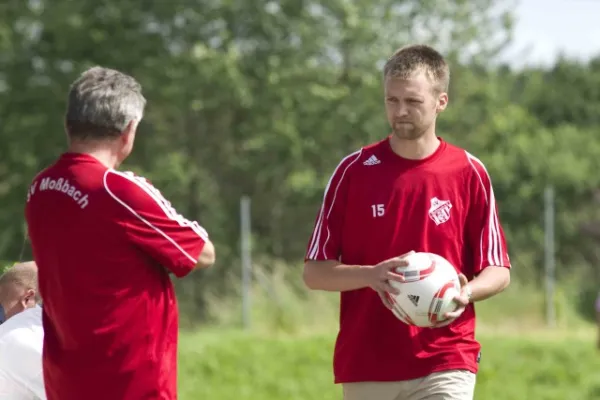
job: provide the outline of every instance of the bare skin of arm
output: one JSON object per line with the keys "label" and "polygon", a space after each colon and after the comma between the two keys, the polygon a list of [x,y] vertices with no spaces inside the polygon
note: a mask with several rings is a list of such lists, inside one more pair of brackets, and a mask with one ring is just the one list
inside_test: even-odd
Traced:
{"label": "bare skin of arm", "polygon": [[[363,288],[369,286],[375,277],[373,266],[346,265],[336,261],[309,261],[305,263],[303,278],[307,287],[313,290],[333,291],[338,292],[349,291]],[[395,275],[391,270],[389,278],[393,279]],[[391,289],[389,283],[387,289]]]}
{"label": "bare skin of arm", "polygon": [[395,269],[399,267],[406,267],[408,264],[405,257],[415,252],[410,252],[401,256],[389,259],[373,266],[346,265],[334,260],[320,261],[309,260],[305,263],[303,277],[306,286],[310,289],[314,290],[333,291],[340,292],[353,290],[370,287],[376,291],[386,306],[390,307],[386,293],[397,293],[397,291],[390,283],[390,281],[404,282],[403,276],[396,273]]}
{"label": "bare skin of arm", "polygon": [[[469,303],[480,301],[490,298],[506,289],[510,283],[510,269],[503,267],[491,266],[484,269],[479,275],[469,282],[463,274],[459,275],[461,286],[461,293],[455,299],[457,306],[456,310],[445,315],[446,319],[438,323],[436,326],[445,326],[451,323],[463,313]],[[467,294],[467,284],[471,291],[470,299]]]}
{"label": "bare skin of arm", "polygon": [[475,302],[485,300],[498,294],[505,290],[510,285],[510,271],[508,268],[495,266],[491,266],[484,269],[479,275],[469,282],[469,285],[472,292],[471,302]]}
{"label": "bare skin of arm", "polygon": [[200,269],[207,268],[211,266],[215,263],[215,249],[213,243],[209,240],[207,240],[199,257],[196,265],[194,269]]}

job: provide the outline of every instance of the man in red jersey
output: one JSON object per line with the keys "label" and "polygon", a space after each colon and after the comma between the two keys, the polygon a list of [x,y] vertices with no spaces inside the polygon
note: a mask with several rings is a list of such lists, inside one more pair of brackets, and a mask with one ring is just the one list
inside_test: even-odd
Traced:
{"label": "man in red jersey", "polygon": [[[335,383],[342,383],[345,400],[471,400],[473,396],[481,346],[475,339],[475,311],[472,303],[486,299],[504,290],[510,282],[510,264],[490,178],[483,164],[468,152],[446,142],[436,135],[436,118],[448,105],[449,68],[442,55],[428,46],[414,45],[400,49],[389,59],[384,68],[385,106],[392,133],[384,139],[350,154],[340,162],[328,183],[305,258],[304,281],[310,289],[341,292],[340,329],[335,347],[334,362]],[[393,272],[395,267],[404,265],[402,255],[411,251],[431,252],[446,257],[461,273],[462,293],[457,298],[458,310],[446,316],[451,320],[435,328],[419,328],[406,325],[394,316],[385,300],[385,291],[392,291],[389,280],[402,280]]]}
{"label": "man in red jersey", "polygon": [[169,274],[182,277],[197,268],[208,267],[214,263],[214,248],[204,228],[178,214],[160,192],[145,179],[116,169],[132,151],[137,127],[143,115],[146,101],[141,92],[141,86],[134,78],[114,70],[96,67],[86,70],[70,88],[65,123],[69,144],[69,149],[32,181],[27,197],[26,220],[34,257],[38,266],[40,292],[44,302],[43,312],[44,342],[43,360],[44,378],[48,400],[158,400],[175,400],[177,396],[177,366],[178,312],[175,294]]}

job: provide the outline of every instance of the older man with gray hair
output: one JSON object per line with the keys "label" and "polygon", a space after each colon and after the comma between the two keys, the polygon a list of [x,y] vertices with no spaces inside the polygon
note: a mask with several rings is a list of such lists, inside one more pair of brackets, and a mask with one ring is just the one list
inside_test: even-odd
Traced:
{"label": "older man with gray hair", "polygon": [[6,271],[0,276],[0,305],[4,311],[5,321],[0,327],[0,400],[46,400],[42,368],[43,330],[42,323],[41,308],[37,305],[40,301],[37,282],[37,268],[34,262],[18,263]]}
{"label": "older man with gray hair", "polygon": [[183,278],[194,269],[210,267],[215,261],[214,248],[204,228],[179,214],[155,187],[144,178],[116,169],[132,152],[138,126],[143,116],[146,102],[140,85],[133,77],[110,68],[94,67],[84,72],[72,85],[69,93],[65,122],[69,147],[57,160],[33,179],[27,195],[26,216],[28,231],[34,257],[39,269],[40,292],[44,300],[43,312],[44,338],[43,367],[47,400],[163,399],[175,400],[177,396],[178,309],[170,274]]}

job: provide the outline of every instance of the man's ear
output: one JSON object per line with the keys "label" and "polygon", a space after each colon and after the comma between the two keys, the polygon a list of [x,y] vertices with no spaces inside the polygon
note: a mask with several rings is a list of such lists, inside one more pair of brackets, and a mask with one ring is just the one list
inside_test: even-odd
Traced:
{"label": "man's ear", "polygon": [[445,92],[443,92],[439,94],[437,103],[436,112],[439,113],[445,110],[448,104],[449,98],[448,99],[448,94]]}
{"label": "man's ear", "polygon": [[22,302],[23,306],[27,307],[31,305],[32,304],[36,304],[36,291],[32,289],[28,289],[22,299]]}
{"label": "man's ear", "polygon": [[124,131],[122,132],[121,136],[122,144],[125,146],[130,146],[132,145],[135,138],[136,130],[137,130],[138,122],[134,120],[133,120],[128,123],[128,124]]}

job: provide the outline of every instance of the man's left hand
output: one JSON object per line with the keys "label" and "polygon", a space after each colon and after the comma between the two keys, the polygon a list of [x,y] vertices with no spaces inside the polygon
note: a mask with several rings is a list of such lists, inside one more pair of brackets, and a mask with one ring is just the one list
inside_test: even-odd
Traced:
{"label": "man's left hand", "polygon": [[459,280],[461,287],[461,291],[459,295],[455,296],[454,301],[458,307],[454,311],[446,313],[444,316],[445,319],[439,322],[433,326],[434,328],[443,327],[449,325],[462,315],[466,308],[470,302],[469,297],[467,293],[467,288],[468,280],[464,274],[459,274]]}

